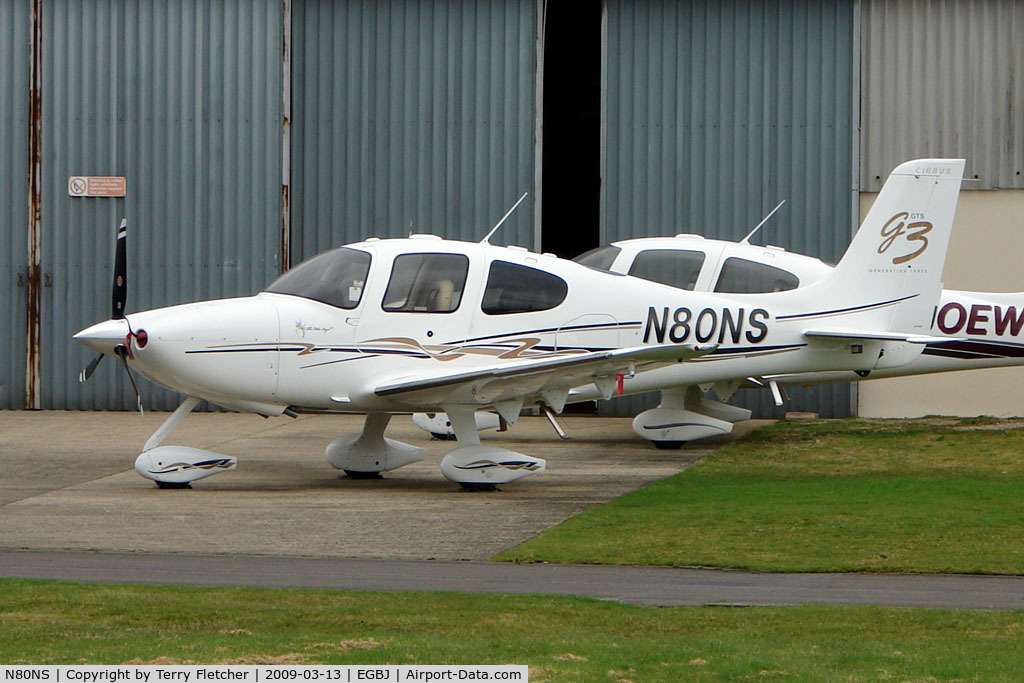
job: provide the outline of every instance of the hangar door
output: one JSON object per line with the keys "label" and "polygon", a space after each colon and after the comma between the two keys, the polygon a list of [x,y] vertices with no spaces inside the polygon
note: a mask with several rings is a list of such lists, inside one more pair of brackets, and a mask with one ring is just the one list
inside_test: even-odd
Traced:
{"label": "hangar door", "polygon": [[[783,198],[788,201],[753,243],[773,244],[835,262],[845,249],[854,230],[856,122],[854,6],[845,0],[808,3],[796,1],[682,2],[675,0],[607,0],[603,43],[601,243],[627,238],[692,232],[723,239],[740,240]],[[811,410],[830,417],[850,415],[849,385],[791,391],[792,402],[783,410]],[[761,416],[780,415],[767,392],[740,392],[741,402]],[[652,405],[649,399],[621,399],[612,411],[630,414]]]}
{"label": "hangar door", "polygon": [[23,408],[25,399],[27,245],[28,206],[29,60],[29,0],[0,3],[0,156],[10,174],[0,184],[0,321],[0,351],[5,359],[0,365],[0,409]]}
{"label": "hangar door", "polygon": [[293,264],[331,247],[371,236],[400,237],[415,231],[478,242],[525,190],[531,193],[495,237],[493,243],[533,247],[536,102],[536,0],[481,0],[477,2],[296,0],[293,5],[291,259]]}
{"label": "hangar door", "polygon": [[[133,409],[135,401],[122,370],[107,358],[87,384],[79,385],[77,375],[93,354],[71,341],[72,333],[109,315],[115,229],[121,216],[129,219],[128,313],[200,299],[254,294],[280,272],[282,6],[279,0],[228,0],[209,3],[170,3],[142,0],[48,0],[42,4],[42,105],[43,119],[41,384],[44,409]],[[117,176],[126,178],[126,197],[81,198],[68,196],[70,176]],[[145,406],[160,409],[175,408],[180,398],[147,382],[139,382]]]}

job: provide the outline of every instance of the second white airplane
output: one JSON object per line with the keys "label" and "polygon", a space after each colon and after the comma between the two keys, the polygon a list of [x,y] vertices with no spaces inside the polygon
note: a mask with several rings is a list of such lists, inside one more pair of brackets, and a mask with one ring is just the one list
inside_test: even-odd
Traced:
{"label": "second white airplane", "polygon": [[[776,394],[776,403],[782,405],[785,386],[811,386],[826,383],[850,382],[975,369],[1024,365],[1024,292],[982,292],[944,289],[932,313],[929,333],[935,338],[924,346],[921,354],[906,364],[867,371],[838,371],[797,374],[777,373],[748,378],[746,382],[717,383],[710,389],[675,381],[673,369],[646,374],[626,383],[627,393],[662,390],[659,407],[641,413],[633,422],[634,432],[662,448],[675,448],[688,441],[729,433],[733,422],[750,418],[750,410],[723,403],[740,387],[770,389]],[[705,238],[698,235],[684,234],[673,237],[624,240],[582,255],[575,260],[614,272],[633,275],[688,290],[727,292],[768,292],[808,285],[826,276],[833,267],[815,258],[772,247],[749,245],[749,236],[739,243]],[[591,400],[599,397],[584,386],[573,393],[573,400]]]}

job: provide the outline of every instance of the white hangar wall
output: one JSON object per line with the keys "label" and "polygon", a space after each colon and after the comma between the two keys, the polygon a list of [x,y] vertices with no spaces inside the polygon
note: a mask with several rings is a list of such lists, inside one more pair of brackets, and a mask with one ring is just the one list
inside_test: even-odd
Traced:
{"label": "white hangar wall", "polygon": [[[906,158],[930,156],[965,157],[967,170],[944,274],[944,284],[949,289],[1019,292],[1024,307],[1024,278],[1019,263],[1024,244],[1024,40],[1024,4],[1013,0],[979,0],[967,3],[918,1],[892,2],[869,0],[861,4],[862,50],[861,161],[860,165],[861,215],[865,214],[890,169]],[[910,417],[934,414],[1024,416],[1024,368],[1004,368],[865,382],[859,384],[857,411],[864,417]]]}
{"label": "white hangar wall", "polygon": [[[1024,190],[1002,190],[998,191],[962,191],[943,277],[945,288],[972,291],[1020,292],[1019,308],[1024,307],[1024,274],[1019,263],[1024,249]],[[973,416],[984,415],[1003,417],[1024,416],[1024,367],[975,370],[879,380],[859,383],[857,414],[863,417],[918,417],[929,415]],[[869,209],[877,194],[864,193],[861,204],[862,214]]]}

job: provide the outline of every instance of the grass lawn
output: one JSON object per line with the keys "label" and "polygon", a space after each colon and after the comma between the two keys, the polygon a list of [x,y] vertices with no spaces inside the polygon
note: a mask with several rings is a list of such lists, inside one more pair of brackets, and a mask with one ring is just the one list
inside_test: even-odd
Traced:
{"label": "grass lawn", "polygon": [[1024,570],[1024,427],[989,419],[897,421],[874,421],[850,419],[795,423],[780,422],[722,448],[684,472],[586,512],[499,556],[499,560],[727,567],[777,571],[830,571],[1023,574]]}
{"label": "grass lawn", "polygon": [[753,608],[649,608],[578,598],[424,593],[388,593],[220,588],[115,586],[0,579],[0,663],[128,663],[529,664],[531,681],[673,681],[740,677],[853,680],[908,679],[1020,680],[1024,673],[1024,613],[845,607]]}

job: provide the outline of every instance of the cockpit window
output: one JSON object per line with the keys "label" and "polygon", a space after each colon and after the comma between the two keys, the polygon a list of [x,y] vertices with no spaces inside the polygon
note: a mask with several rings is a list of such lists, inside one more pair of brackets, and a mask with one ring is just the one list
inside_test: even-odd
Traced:
{"label": "cockpit window", "polygon": [[566,297],[568,287],[565,281],[554,275],[538,269],[502,261],[494,261],[491,265],[481,307],[485,314],[498,315],[542,311],[551,309],[562,303]]}
{"label": "cockpit window", "polygon": [[612,245],[607,245],[590,250],[574,258],[573,261],[582,265],[606,272],[610,271],[612,265],[618,255],[622,249]]}
{"label": "cockpit window", "polygon": [[418,254],[404,254],[395,258],[390,280],[382,304],[383,310],[393,312],[450,313],[458,309],[467,277],[469,262],[465,255],[454,254],[422,253]]}
{"label": "cockpit window", "polygon": [[635,258],[629,271],[629,275],[687,290],[693,290],[705,259],[705,252],[689,250],[653,249],[640,252]]}
{"label": "cockpit window", "polygon": [[730,257],[725,261],[714,291],[724,293],[761,293],[787,291],[799,287],[799,278],[791,272],[772,266],[761,263],[734,257]]}
{"label": "cockpit window", "polygon": [[302,263],[283,274],[264,291],[275,293],[292,295],[314,300],[344,309],[353,309],[359,304],[371,262],[370,253],[343,247],[319,255]]}

